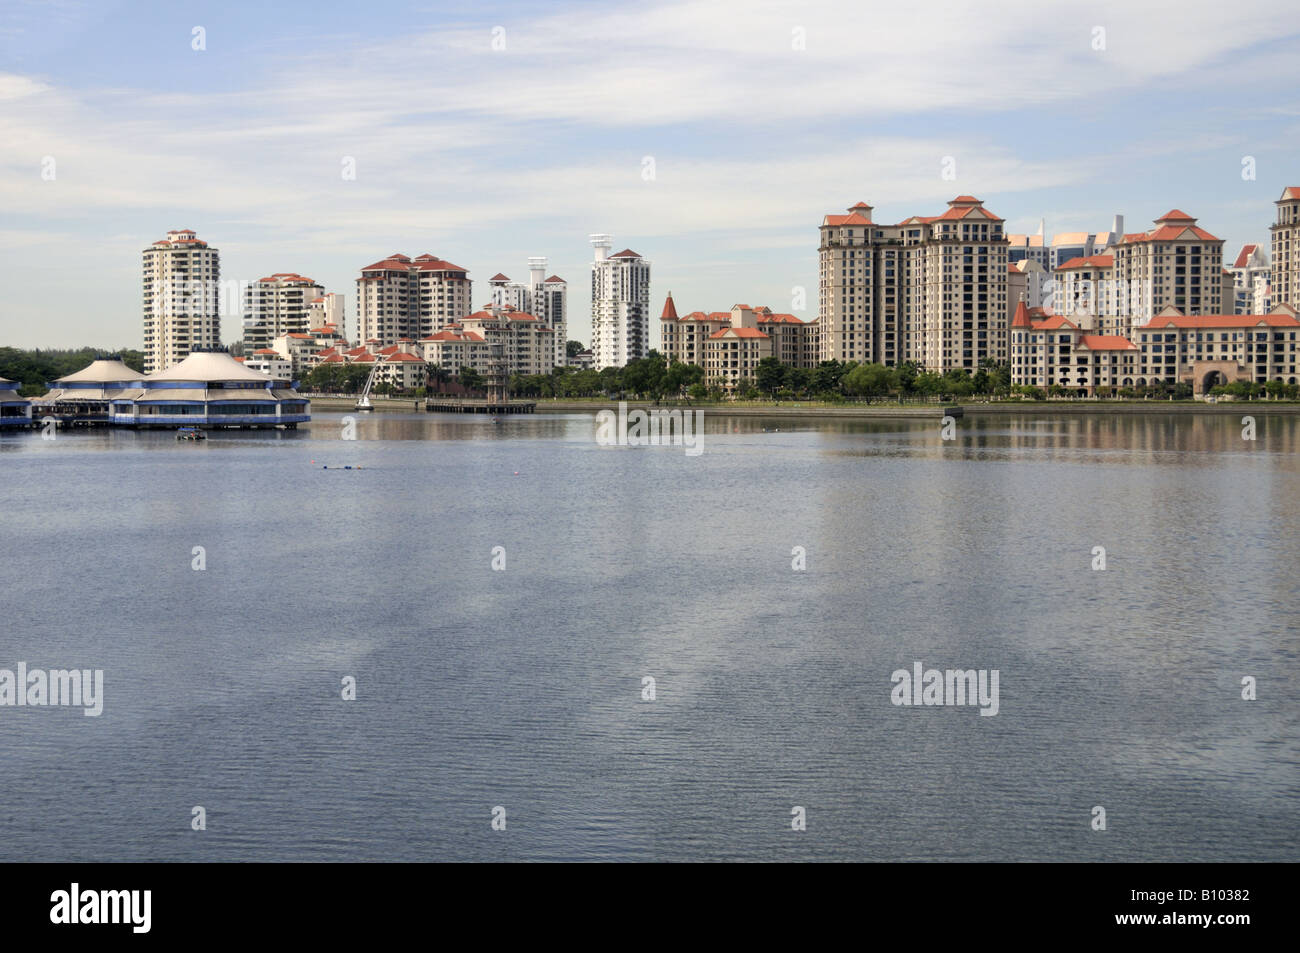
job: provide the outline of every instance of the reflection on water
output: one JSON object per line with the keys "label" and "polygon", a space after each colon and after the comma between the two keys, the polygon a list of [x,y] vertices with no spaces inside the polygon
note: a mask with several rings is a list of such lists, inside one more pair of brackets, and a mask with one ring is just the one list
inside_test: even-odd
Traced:
{"label": "reflection on water", "polygon": [[[0,436],[6,620],[0,664],[104,669],[105,714],[0,706],[0,859],[868,859],[1297,860],[1296,568],[1300,527],[1297,419],[1255,412],[1258,440],[1243,441],[1240,416],[966,417],[946,442],[937,421],[706,416],[704,450],[597,447],[591,415],[355,415],[357,440],[342,440],[344,414],[319,414],[299,432],[218,432],[196,445],[165,434],[104,431]],[[890,705],[891,672],[913,665],[1000,670],[1000,712]],[[508,807],[508,834],[490,831],[492,806]],[[789,830],[792,805],[808,808],[808,831]],[[208,831],[188,830],[193,805],[207,808]],[[1091,808],[1106,806],[1110,830],[1091,832]],[[1259,679],[1258,701],[1240,700],[1244,675]],[[357,678],[357,701],[339,698],[345,675]],[[656,700],[641,700],[643,677],[656,678]],[[206,570],[191,569],[193,547],[205,547]],[[1107,570],[1091,570],[1095,547],[1105,547]],[[791,569],[795,546],[806,554],[806,571]],[[491,569],[494,547],[504,549],[505,571]]]}

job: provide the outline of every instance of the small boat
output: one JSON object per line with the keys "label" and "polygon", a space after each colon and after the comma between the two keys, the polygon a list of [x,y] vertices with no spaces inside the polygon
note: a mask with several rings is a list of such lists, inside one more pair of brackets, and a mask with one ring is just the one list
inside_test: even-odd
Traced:
{"label": "small boat", "polygon": [[196,427],[181,427],[177,429],[176,439],[181,440],[197,441],[206,439],[206,435],[201,430]]}

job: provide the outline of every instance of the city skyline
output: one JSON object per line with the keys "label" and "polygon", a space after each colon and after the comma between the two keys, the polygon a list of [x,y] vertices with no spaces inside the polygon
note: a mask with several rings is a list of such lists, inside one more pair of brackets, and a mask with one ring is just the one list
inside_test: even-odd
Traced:
{"label": "city skyline", "polygon": [[[140,250],[169,230],[189,228],[221,250],[223,278],[248,282],[279,271],[303,274],[348,297],[349,320],[356,316],[355,279],[362,266],[398,251],[439,256],[467,268],[482,306],[491,274],[522,278],[521,262],[539,254],[577,291],[569,305],[569,337],[591,344],[586,282],[592,233],[610,233],[655,263],[651,315],[668,291],[717,308],[755,299],[808,320],[816,317],[816,221],[859,200],[876,207],[876,221],[895,222],[942,207],[957,194],[975,194],[1017,233],[1106,230],[1116,213],[1141,230],[1170,208],[1182,208],[1223,239],[1228,256],[1247,243],[1267,245],[1274,198],[1300,177],[1291,156],[1300,133],[1299,66],[1288,53],[1293,17],[1277,5],[1238,4],[1229,18],[1211,3],[1180,6],[1178,18],[1103,2],[1082,11],[848,11],[818,4],[758,8],[656,4],[619,11],[591,5],[488,4],[435,15],[419,5],[395,9],[387,25],[299,5],[292,52],[254,6],[191,13],[155,4],[96,8],[71,3],[35,14],[15,7],[0,18],[0,107],[8,132],[0,146],[0,197],[9,213],[0,235],[0,256],[11,290],[0,339],[19,347],[140,346],[137,262]],[[909,38],[931,51],[925,73],[890,79],[908,58]],[[79,283],[63,281],[66,254],[76,247]],[[619,58],[592,41],[620,36]],[[805,308],[792,306],[794,287],[807,289]]]}

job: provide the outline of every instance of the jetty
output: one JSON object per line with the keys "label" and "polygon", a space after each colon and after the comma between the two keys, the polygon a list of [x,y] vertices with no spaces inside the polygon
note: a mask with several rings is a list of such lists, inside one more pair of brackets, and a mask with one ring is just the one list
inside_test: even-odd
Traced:
{"label": "jetty", "polygon": [[535,413],[537,405],[535,401],[514,400],[494,401],[482,398],[430,398],[426,400],[425,412],[452,413],[480,413],[494,415],[517,414],[528,414]]}

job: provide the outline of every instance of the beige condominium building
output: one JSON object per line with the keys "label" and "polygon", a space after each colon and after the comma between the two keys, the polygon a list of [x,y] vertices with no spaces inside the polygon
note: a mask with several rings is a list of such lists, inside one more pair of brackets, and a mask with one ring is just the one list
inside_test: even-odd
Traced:
{"label": "beige condominium building", "polygon": [[[770,354],[785,364],[798,367],[815,367],[819,359],[816,322],[806,322],[789,313],[778,313],[765,306],[734,305],[730,311],[705,313],[698,311],[679,316],[671,292],[665,302],[661,317],[661,352],[667,359],[708,368],[708,349],[717,332],[730,328],[753,328],[760,331],[771,343]],[[733,340],[720,337],[716,340]]]}
{"label": "beige condominium building", "polygon": [[365,267],[357,281],[358,338],[360,342],[377,341],[384,345],[396,344],[402,337],[421,339],[440,330],[471,311],[471,283],[466,269],[428,254],[412,259],[400,254],[396,254]]}
{"label": "beige condominium building", "polygon": [[1287,187],[1276,203],[1276,223],[1271,227],[1272,261],[1271,296],[1273,304],[1284,303],[1300,308],[1300,187]]}
{"label": "beige condominium building", "polygon": [[1170,307],[1134,329],[1130,336],[1093,334],[1066,317],[1023,306],[1018,307],[1011,329],[1011,367],[1013,383],[1045,387],[1058,385],[1078,394],[1094,395],[1100,387],[1142,387],[1183,382],[1192,385],[1194,396],[1202,396],[1214,386],[1238,381],[1298,383],[1300,325],[1294,307],[1279,304],[1271,313],[1251,315],[1223,314],[1186,315]]}
{"label": "beige condominium building", "polygon": [[914,216],[892,226],[873,223],[871,207],[861,202],[849,208],[846,215],[825,215],[820,230],[819,259],[819,359],[896,364],[910,361],[937,373],[956,368],[977,369],[984,360],[1004,361],[1007,357],[1008,290],[1008,242],[1003,230],[1004,222],[973,196],[961,195],[949,202],[947,211],[935,216]]}
{"label": "beige condominium building", "polygon": [[1186,382],[1193,385],[1194,394],[1201,395],[1214,386],[1240,381],[1297,383],[1300,363],[1296,346],[1300,343],[1300,325],[1295,307],[1281,303],[1268,314],[1250,315],[1224,314],[1185,315],[1170,307],[1134,331],[1133,339],[1141,354],[1136,380],[1138,386],[1160,382]]}
{"label": "beige condominium building", "polygon": [[1168,307],[1189,315],[1218,314],[1231,309],[1232,297],[1228,298],[1225,306],[1225,289],[1231,289],[1223,268],[1223,241],[1196,225],[1196,219],[1175,208],[1155,221],[1156,228],[1148,232],[1128,234],[1111,246],[1110,255],[1113,259],[1113,278],[1118,289],[1117,306],[1129,320],[1129,329],[1137,327]]}
{"label": "beige condominium building", "polygon": [[168,231],[166,238],[153,243],[142,251],[143,328],[145,373],[155,373],[165,370],[185,359],[193,349],[214,348],[220,346],[219,251],[198,238],[192,229]]}
{"label": "beige condominium building", "polygon": [[287,334],[307,332],[311,326],[311,302],[323,296],[323,286],[311,279],[295,273],[277,273],[248,284],[244,290],[243,344],[246,355],[269,347],[276,338]]}
{"label": "beige condominium building", "polygon": [[1133,385],[1140,353],[1129,339],[1123,336],[1093,333],[1063,315],[1044,313],[1041,308],[1030,309],[1023,301],[1018,304],[1010,329],[1010,366],[1012,383],[1049,389],[1054,385],[1091,396],[1100,389]]}
{"label": "beige condominium building", "polygon": [[485,309],[469,315],[426,337],[419,342],[426,362],[454,372],[464,365],[484,373],[496,355],[504,358],[510,374],[536,375],[549,373],[553,368],[555,331],[547,326],[536,316],[510,307],[490,304]]}

